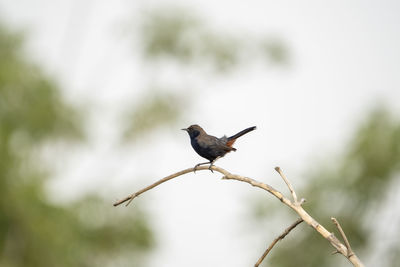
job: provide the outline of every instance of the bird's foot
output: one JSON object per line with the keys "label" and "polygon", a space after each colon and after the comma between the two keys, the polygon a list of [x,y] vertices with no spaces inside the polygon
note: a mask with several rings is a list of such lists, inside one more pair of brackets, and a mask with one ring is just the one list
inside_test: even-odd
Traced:
{"label": "bird's foot", "polygon": [[196,173],[197,168],[202,165],[208,164],[210,163],[210,167],[209,168],[211,171],[212,172],[214,171],[210,168],[214,165],[213,164],[212,162],[203,162],[203,163],[196,164],[193,169],[194,173]]}
{"label": "bird's foot", "polygon": [[198,165],[197,163],[194,167],[194,170],[193,170],[195,174],[197,169],[200,165],[202,165],[200,162]]}
{"label": "bird's foot", "polygon": [[215,166],[213,165],[215,164],[211,163],[208,169],[213,173],[212,166]]}

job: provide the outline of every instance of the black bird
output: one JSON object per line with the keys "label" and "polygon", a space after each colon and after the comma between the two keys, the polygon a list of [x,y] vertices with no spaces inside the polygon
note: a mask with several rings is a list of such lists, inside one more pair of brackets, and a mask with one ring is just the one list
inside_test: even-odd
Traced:
{"label": "black bird", "polygon": [[202,157],[206,158],[209,162],[200,163],[194,166],[194,172],[198,166],[206,164],[210,164],[209,168],[212,172],[211,168],[216,160],[223,157],[226,153],[237,150],[231,146],[235,143],[236,139],[247,133],[256,129],[256,126],[250,127],[241,131],[238,133],[230,137],[224,136],[220,138],[207,134],[199,125],[192,125],[187,128],[181,129],[188,132],[191,140],[191,144],[194,150]]}

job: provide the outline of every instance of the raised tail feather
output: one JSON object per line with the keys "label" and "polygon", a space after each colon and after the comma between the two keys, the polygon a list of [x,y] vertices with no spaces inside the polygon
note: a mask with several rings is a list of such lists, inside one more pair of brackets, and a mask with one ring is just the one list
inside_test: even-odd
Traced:
{"label": "raised tail feather", "polygon": [[247,133],[256,129],[256,126],[251,127],[247,128],[232,136],[228,138],[228,141],[234,140],[238,138]]}
{"label": "raised tail feather", "polygon": [[227,145],[231,147],[236,140],[238,138],[247,133],[252,131],[256,129],[256,126],[252,126],[254,127],[250,127],[245,129],[234,135],[230,137],[228,137]]}

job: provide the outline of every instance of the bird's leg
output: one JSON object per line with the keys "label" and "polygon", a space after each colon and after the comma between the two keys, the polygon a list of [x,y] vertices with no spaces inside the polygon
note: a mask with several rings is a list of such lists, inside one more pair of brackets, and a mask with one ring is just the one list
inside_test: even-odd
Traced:
{"label": "bird's leg", "polygon": [[196,172],[197,168],[198,167],[202,165],[213,163],[210,161],[209,162],[205,162],[197,164],[194,166],[194,174]]}
{"label": "bird's leg", "polygon": [[196,172],[197,168],[197,167],[202,166],[200,165],[210,164],[210,165],[208,169],[212,172],[214,171],[211,169],[215,162],[217,160],[222,157],[220,157],[220,156],[211,161],[207,162],[200,163],[195,165],[194,169],[194,173]]}
{"label": "bird's leg", "polygon": [[222,157],[220,156],[219,156],[212,161],[210,161],[209,171],[210,170],[213,174],[213,170],[211,169],[215,162],[216,161],[220,158]]}

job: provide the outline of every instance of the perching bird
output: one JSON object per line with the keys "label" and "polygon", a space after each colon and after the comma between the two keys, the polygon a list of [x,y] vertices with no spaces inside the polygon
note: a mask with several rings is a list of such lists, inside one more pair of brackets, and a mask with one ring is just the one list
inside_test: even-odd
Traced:
{"label": "perching bird", "polygon": [[194,166],[194,171],[198,166],[206,164],[210,164],[209,168],[212,172],[211,168],[216,160],[223,157],[226,153],[237,150],[231,146],[235,143],[236,139],[245,134],[256,129],[256,126],[250,127],[241,131],[238,133],[230,137],[224,136],[220,138],[213,136],[209,135],[198,125],[191,125],[190,127],[182,129],[188,132],[191,140],[191,144],[194,150],[201,156],[210,161],[208,162],[200,163]]}

